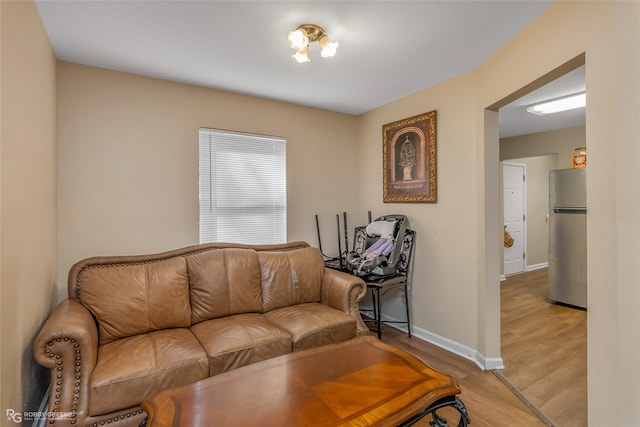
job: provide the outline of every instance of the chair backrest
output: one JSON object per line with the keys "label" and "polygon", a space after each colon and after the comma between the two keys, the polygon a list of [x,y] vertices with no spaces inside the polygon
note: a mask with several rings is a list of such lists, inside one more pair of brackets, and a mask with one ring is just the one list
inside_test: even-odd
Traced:
{"label": "chair backrest", "polygon": [[403,274],[408,274],[410,270],[411,264],[413,257],[413,252],[416,232],[408,229],[402,242],[402,254],[399,261],[397,265],[397,272]]}
{"label": "chair backrest", "polygon": [[[415,232],[408,229],[406,215],[387,215],[377,219],[366,226],[355,227],[353,250],[348,258],[351,270],[357,270],[358,274],[370,273],[376,275],[405,274],[409,271],[415,237]],[[371,258],[368,250],[375,249],[380,245],[380,240],[388,237],[392,238],[392,244],[385,246],[384,262],[375,264],[377,268],[371,271],[362,271],[360,266]]]}

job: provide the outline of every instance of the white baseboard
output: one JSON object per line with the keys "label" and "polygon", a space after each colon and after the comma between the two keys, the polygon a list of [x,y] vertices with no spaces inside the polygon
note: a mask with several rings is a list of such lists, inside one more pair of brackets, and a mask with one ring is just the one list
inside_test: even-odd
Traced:
{"label": "white baseboard", "polygon": [[548,262],[544,262],[539,264],[531,265],[526,267],[526,272],[533,271],[538,269],[547,268],[548,266]]}
{"label": "white baseboard", "polygon": [[[504,364],[501,357],[494,357],[488,358],[478,352],[478,351],[467,346],[426,330],[412,325],[412,336],[423,340],[459,356],[474,362],[480,369],[485,370],[504,369]],[[387,325],[396,329],[407,333],[407,324],[394,324],[392,323]],[[383,313],[382,320],[392,322],[401,322],[403,321]],[[372,309],[369,307],[363,307],[363,311]]]}
{"label": "white baseboard", "polygon": [[417,337],[457,355],[472,361],[482,370],[504,369],[504,366],[502,358],[488,358],[478,352],[478,351],[467,346],[418,327],[413,327],[413,335]]}
{"label": "white baseboard", "polygon": [[[544,262],[542,263],[536,264],[525,267],[525,271],[523,272],[528,272],[544,268],[548,268],[548,262]],[[501,282],[502,281],[506,280],[506,275],[502,274],[501,274],[499,278]],[[519,273],[515,273],[513,274],[517,274]]]}

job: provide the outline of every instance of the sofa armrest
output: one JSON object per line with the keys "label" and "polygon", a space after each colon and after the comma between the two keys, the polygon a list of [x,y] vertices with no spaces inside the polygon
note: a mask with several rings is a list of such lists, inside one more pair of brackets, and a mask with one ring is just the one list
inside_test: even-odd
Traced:
{"label": "sofa armrest", "polygon": [[78,299],[68,299],[61,302],[54,310],[46,321],[34,342],[33,349],[35,360],[41,365],[51,370],[51,388],[48,411],[50,416],[47,425],[78,425],[79,421],[88,416],[89,402],[89,383],[91,374],[96,364],[98,344],[98,334],[95,320],[91,314],[81,303]]}
{"label": "sofa armrest", "polygon": [[343,272],[325,267],[322,279],[321,290],[321,303],[322,303],[351,315],[356,319],[358,334],[365,335],[370,332],[362,320],[359,309],[359,301],[363,299],[367,290],[365,282],[359,277]]}

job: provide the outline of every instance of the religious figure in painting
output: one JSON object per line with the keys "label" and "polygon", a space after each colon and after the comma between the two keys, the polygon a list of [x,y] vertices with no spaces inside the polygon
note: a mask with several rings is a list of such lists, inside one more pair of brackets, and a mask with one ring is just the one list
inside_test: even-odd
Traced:
{"label": "religious figure in painting", "polygon": [[399,164],[402,168],[403,174],[403,180],[408,181],[412,180],[412,169],[416,162],[416,155],[414,146],[410,140],[408,134],[407,134],[404,142],[402,143],[399,158]]}

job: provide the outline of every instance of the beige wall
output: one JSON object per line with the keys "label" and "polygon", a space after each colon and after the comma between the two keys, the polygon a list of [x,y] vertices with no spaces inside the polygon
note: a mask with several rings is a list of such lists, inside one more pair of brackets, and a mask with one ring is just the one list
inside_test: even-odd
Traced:
{"label": "beige wall", "polygon": [[[475,80],[473,75],[464,75],[363,115],[361,119],[360,153],[361,187],[375,216],[392,213],[407,215],[416,234],[415,256],[412,289],[413,322],[418,329],[415,334],[434,340],[446,338],[460,344],[460,352],[477,350],[477,282],[478,272],[476,256],[477,226],[474,220],[477,216],[476,190],[474,180],[469,178],[478,173],[474,143],[476,127],[475,107]],[[381,129],[384,124],[437,109],[437,204],[383,204],[382,199],[382,156]],[[403,319],[399,295],[392,312],[397,319]]]}
{"label": "beige wall", "polygon": [[0,1],[0,263],[0,407],[3,425],[9,424],[5,417],[7,408],[17,411],[36,410],[45,388],[46,373],[33,361],[31,346],[34,337],[53,303],[57,302],[56,287],[57,265],[57,170],[55,59],[33,2]]}
{"label": "beige wall", "polygon": [[336,247],[335,214],[345,211],[351,215],[351,225],[367,219],[358,188],[352,184],[358,175],[357,130],[355,117],[261,99],[61,62],[58,67],[58,86],[60,173],[59,207],[60,211],[60,296],[66,296],[66,274],[73,262],[92,255],[132,254],[162,251],[198,243],[198,128],[206,127],[285,137],[287,141],[288,238],[317,244],[314,215],[318,213],[323,231],[323,248],[327,253]]}
{"label": "beige wall", "polygon": [[585,147],[586,141],[586,130],[585,126],[574,127],[545,132],[500,139],[500,160],[505,160],[520,157],[532,157],[551,154],[557,154],[558,160],[557,169],[571,168],[574,148]]}

